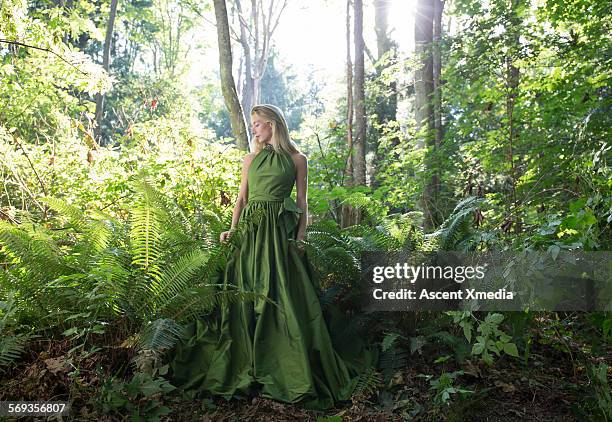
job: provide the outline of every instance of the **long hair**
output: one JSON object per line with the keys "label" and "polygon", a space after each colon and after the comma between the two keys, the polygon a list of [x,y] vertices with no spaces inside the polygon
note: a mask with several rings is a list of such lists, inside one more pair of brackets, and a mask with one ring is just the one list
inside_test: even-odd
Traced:
{"label": "long hair", "polygon": [[[251,110],[251,115],[255,114],[266,121],[270,121],[272,134],[271,139],[271,144],[276,152],[282,151],[281,150],[289,154],[299,153],[296,143],[290,138],[287,124],[282,111],[276,106],[269,104],[260,104],[254,106]],[[254,152],[258,153],[264,148],[265,144],[259,141],[255,138],[253,142],[254,144]]]}

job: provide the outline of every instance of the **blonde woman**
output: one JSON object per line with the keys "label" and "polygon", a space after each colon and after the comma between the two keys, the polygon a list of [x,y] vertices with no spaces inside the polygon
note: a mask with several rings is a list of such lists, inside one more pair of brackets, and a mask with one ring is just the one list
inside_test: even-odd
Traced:
{"label": "blonde woman", "polygon": [[[187,340],[179,348],[172,366],[175,384],[201,392],[200,396],[209,395],[236,396],[256,394],[289,403],[301,403],[305,408],[323,410],[333,406],[336,402],[349,399],[357,381],[357,370],[341,359],[333,347],[306,261],[293,241],[303,239],[307,223],[307,160],[290,138],[286,122],[280,108],[262,103],[251,110],[254,151],[245,157],[242,172],[242,179],[230,229],[221,234],[221,243],[226,241],[242,217],[247,217],[257,210],[262,210],[263,217],[247,230],[241,244],[227,264],[220,281],[233,284],[244,290],[260,293],[273,300],[279,306],[260,300],[226,306],[213,318],[193,324],[189,329]],[[295,183],[297,204],[290,196]]]}

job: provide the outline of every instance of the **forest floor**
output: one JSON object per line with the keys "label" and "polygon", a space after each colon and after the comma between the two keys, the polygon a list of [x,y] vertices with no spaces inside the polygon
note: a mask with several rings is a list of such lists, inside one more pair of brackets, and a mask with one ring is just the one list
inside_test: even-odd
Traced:
{"label": "forest floor", "polygon": [[[451,358],[441,364],[434,361],[441,356],[431,352],[412,355],[403,371],[395,374],[390,383],[368,398],[355,403],[347,402],[325,412],[306,411],[296,406],[258,397],[246,400],[216,398],[207,400],[187,399],[176,390],[167,394],[156,393],[147,397],[139,396],[130,402],[141,409],[149,408],[148,416],[142,420],[151,420],[149,416],[163,405],[172,412],[161,417],[161,421],[291,421],[295,420],[335,422],[348,421],[400,421],[404,420],[427,421],[509,421],[524,420],[551,421],[572,421],[587,420],[597,406],[592,385],[585,368],[575,359],[585,345],[564,341],[562,345],[554,342],[542,343],[536,339],[532,344],[527,365],[520,359],[503,356],[490,366],[475,360],[465,360],[459,365]],[[69,416],[62,420],[105,421],[133,420],[124,416],[131,414],[130,403],[105,414],[104,406],[120,403],[125,396],[125,390],[103,387],[102,380],[119,371],[130,357],[126,349],[109,348],[106,352],[97,352],[76,362],[68,357],[69,343],[65,341],[38,340],[33,342],[26,353],[9,372],[0,375],[0,401],[11,400],[70,401],[72,405]],[[430,381],[425,374],[438,378],[443,373],[453,373],[459,370],[450,386],[469,391],[464,393],[450,393],[447,402],[440,402],[441,390],[432,389]],[[597,358],[612,367],[612,350],[608,350]],[[602,420],[595,416],[590,416],[590,420]],[[94,368],[104,368],[104,374]]]}

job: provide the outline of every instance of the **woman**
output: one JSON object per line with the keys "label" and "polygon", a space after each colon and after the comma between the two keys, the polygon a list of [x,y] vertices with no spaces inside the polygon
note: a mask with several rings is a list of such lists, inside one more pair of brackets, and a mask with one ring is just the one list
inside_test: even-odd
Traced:
{"label": "woman", "polygon": [[[276,306],[262,299],[224,306],[216,316],[190,324],[186,341],[180,344],[171,366],[175,385],[229,398],[236,395],[258,393],[262,396],[290,403],[300,402],[305,408],[323,410],[333,406],[337,401],[348,400],[357,382],[357,369],[341,359],[333,347],[305,259],[294,241],[303,239],[307,223],[307,159],[290,139],[283,113],[275,105],[256,105],[251,111],[255,150],[244,158],[240,189],[234,210],[230,230],[221,234],[220,242],[226,242],[240,220],[261,209],[261,218],[246,231],[241,243],[228,262],[219,282],[237,285],[240,289],[261,293],[274,301]],[[294,183],[297,187],[297,205],[290,196]]]}

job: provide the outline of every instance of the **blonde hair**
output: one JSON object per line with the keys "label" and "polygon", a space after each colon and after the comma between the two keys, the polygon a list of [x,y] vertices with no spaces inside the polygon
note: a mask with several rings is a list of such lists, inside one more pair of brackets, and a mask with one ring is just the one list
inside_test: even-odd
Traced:
{"label": "blonde hair", "polygon": [[[276,152],[282,151],[281,150],[289,154],[299,153],[296,143],[290,139],[288,127],[282,112],[278,107],[268,104],[259,104],[251,108],[251,115],[255,114],[267,121],[271,123],[272,136],[271,137],[271,144]],[[255,153],[259,153],[264,148],[265,144],[264,142],[260,142],[255,138],[253,141],[253,149]]]}

